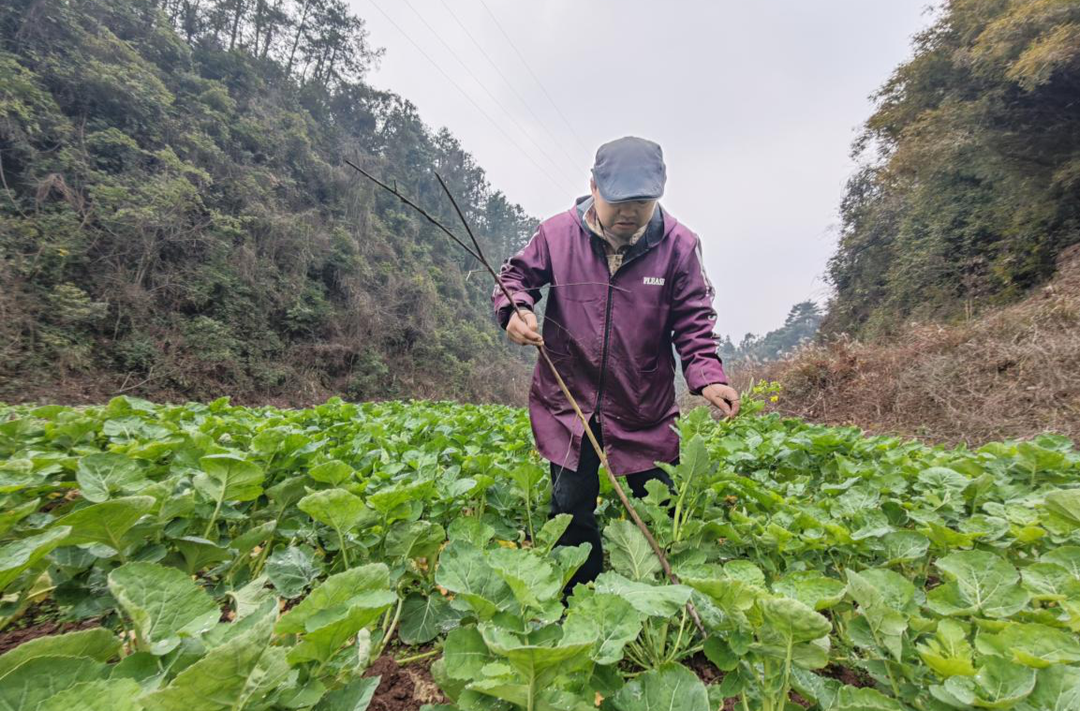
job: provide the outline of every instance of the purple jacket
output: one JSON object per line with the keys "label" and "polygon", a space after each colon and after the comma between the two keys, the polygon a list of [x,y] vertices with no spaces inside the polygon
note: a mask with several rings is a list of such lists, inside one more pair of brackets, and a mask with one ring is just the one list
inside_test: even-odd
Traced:
{"label": "purple jacket", "polygon": [[[654,468],[657,461],[672,462],[679,454],[679,439],[671,426],[678,415],[674,385],[675,364],[671,344],[678,350],[688,387],[695,394],[709,384],[727,382],[718,353],[712,288],[702,265],[699,238],[659,206],[645,233],[628,252],[620,269],[610,276],[602,241],[582,224],[583,198],[579,198],[576,206],[543,222],[528,244],[502,266],[500,278],[517,303],[531,308],[541,297],[540,287],[550,286],[542,331],[548,353],[587,418],[597,413],[611,467],[620,476]],[[537,360],[529,395],[529,411],[536,445],[544,458],[576,471],[585,431],[542,358]],[[499,324],[505,329],[513,310],[497,287],[491,296]]]}

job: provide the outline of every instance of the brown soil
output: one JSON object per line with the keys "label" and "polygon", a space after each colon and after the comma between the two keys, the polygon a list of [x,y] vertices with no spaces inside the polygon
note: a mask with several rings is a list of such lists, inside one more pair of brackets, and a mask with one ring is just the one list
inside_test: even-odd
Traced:
{"label": "brown soil", "polygon": [[820,671],[822,675],[835,679],[847,685],[863,688],[871,688],[875,686],[873,679],[863,671],[846,667],[836,664],[830,664]]}
{"label": "brown soil", "polygon": [[66,622],[62,623],[54,621],[32,622],[18,629],[9,628],[0,633],[0,655],[24,643],[40,637],[93,628],[100,626],[100,621],[96,619],[88,619],[77,622]]}
{"label": "brown soil", "polygon": [[[704,654],[699,652],[691,657],[684,660],[684,664],[695,673],[704,684],[708,685],[719,684],[723,681],[724,673],[706,658]],[[739,702],[739,697],[729,697],[724,700],[722,711],[733,711]]]}
{"label": "brown soil", "polygon": [[703,653],[699,652],[689,658],[684,660],[685,665],[693,671],[706,685],[717,684],[722,681],[724,674],[711,662],[707,658]]}
{"label": "brown soil", "polygon": [[372,711],[417,711],[425,704],[441,704],[449,701],[441,692],[431,676],[430,667],[435,658],[401,666],[390,656],[381,656],[364,673],[365,677],[380,676],[381,678],[369,708]]}

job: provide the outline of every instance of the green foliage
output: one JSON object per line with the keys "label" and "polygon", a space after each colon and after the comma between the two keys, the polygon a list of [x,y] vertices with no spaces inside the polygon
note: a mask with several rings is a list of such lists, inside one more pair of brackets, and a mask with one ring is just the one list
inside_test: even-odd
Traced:
{"label": "green foliage", "polygon": [[[1080,456],[1070,442],[1055,436],[952,450],[766,415],[716,422],[702,409],[681,418],[681,464],[669,468],[675,492],[654,485],[635,505],[668,555],[682,584],[667,581],[642,534],[613,506],[599,508],[610,566],[594,584],[564,590],[588,547],[554,547],[570,520],[562,515],[538,524],[550,487],[531,444],[526,412],[505,407],[423,402],[352,405],[337,399],[307,410],[235,407],[226,400],[169,407],[122,396],[101,407],[0,407],[0,556],[4,599],[0,627],[14,623],[32,602],[48,597],[61,620],[97,619],[102,627],[29,641],[0,657],[0,708],[179,709],[362,709],[373,700],[375,683],[361,676],[378,656],[440,655],[431,672],[456,709],[718,708],[725,698],[751,710],[785,711],[793,692],[818,711],[1000,708],[1021,711],[1063,711],[1076,707],[1080,663],[1080,516],[1076,504]],[[700,653],[724,675],[706,686],[682,663]],[[707,633],[700,635],[686,603],[691,602]]]}
{"label": "green foliage", "polygon": [[823,330],[875,334],[892,332],[904,319],[967,316],[976,307],[1012,300],[1052,274],[1057,253],[1080,239],[1080,118],[1074,108],[1080,85],[1080,5],[1059,0],[949,0],[941,4],[935,24],[915,38],[913,58],[899,67],[877,94],[878,104],[853,152],[866,158],[864,168],[850,180],[841,208],[843,226],[838,251],[829,264],[829,278],[836,289]]}
{"label": "green foliage", "polygon": [[380,53],[369,43],[365,24],[340,0],[239,1],[15,0],[0,7],[0,136],[4,187],[0,191],[0,282],[5,315],[0,327],[0,398],[24,398],[28,389],[74,379],[88,388],[212,397],[223,391],[254,399],[306,391],[369,399],[405,394],[426,386],[451,395],[494,397],[508,393],[502,384],[475,374],[479,366],[517,365],[522,355],[491,335],[487,282],[466,276],[473,267],[438,233],[340,164],[343,153],[396,183],[450,225],[457,219],[431,173],[438,167],[494,260],[516,251],[532,231],[534,221],[489,186],[484,172],[451,134],[428,130],[409,101],[366,85],[364,73]]}

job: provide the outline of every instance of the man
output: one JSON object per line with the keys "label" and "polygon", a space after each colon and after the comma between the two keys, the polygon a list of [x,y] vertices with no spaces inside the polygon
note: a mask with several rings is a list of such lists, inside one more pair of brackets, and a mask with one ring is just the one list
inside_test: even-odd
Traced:
{"label": "man", "polygon": [[[589,195],[578,199],[574,207],[543,222],[527,245],[503,265],[500,277],[525,317],[521,319],[498,287],[492,295],[496,317],[513,342],[524,345],[543,345],[601,442],[615,475],[622,476],[635,496],[644,496],[646,482],[655,478],[670,486],[671,481],[655,462],[678,462],[679,442],[672,425],[678,415],[674,386],[675,363],[671,345],[677,349],[690,392],[702,395],[728,417],[739,413],[739,395],[728,384],[717,350],[713,289],[703,269],[699,238],[659,205],[667,177],[660,146],[639,137],[626,137],[602,145],[596,153]],[[551,464],[552,489],[551,514],[570,513],[573,521],[559,542],[563,545],[593,544],[589,557],[570,584],[592,581],[601,572],[603,557],[595,509],[599,488],[597,456],[580,422],[543,359],[537,362],[529,397],[531,423],[538,450]],[[549,289],[542,337],[532,310],[546,285]]]}

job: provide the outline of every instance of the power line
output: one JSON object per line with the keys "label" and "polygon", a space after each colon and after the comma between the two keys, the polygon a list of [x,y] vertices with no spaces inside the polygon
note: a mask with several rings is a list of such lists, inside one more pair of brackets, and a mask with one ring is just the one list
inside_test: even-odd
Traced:
{"label": "power line", "polygon": [[465,33],[491,66],[500,76],[526,109],[530,115],[547,135],[552,142],[573,165],[575,159],[568,154],[559,141],[549,129],[544,121],[538,116],[529,103],[517,89],[514,83],[506,75],[471,32],[445,0],[439,1],[458,25]]}
{"label": "power line", "polygon": [[561,186],[556,178],[545,168],[541,165],[511,136],[485,110],[434,60],[427,53],[397,22],[381,8],[375,0],[369,0],[375,9],[387,19],[417,50],[430,63],[437,69],[449,83],[453,86],[514,146],[561,191],[566,189],[566,186]]}
{"label": "power line", "polygon": [[479,0],[504,37],[511,46],[534,80],[538,84],[550,103],[559,115],[581,148],[587,152],[590,151],[574,130],[573,127],[561,111],[543,83],[535,73],[526,59],[498,20],[498,19],[484,0]]}
{"label": "power line", "polygon": [[570,175],[565,173],[565,168],[556,163],[545,150],[543,146],[539,145],[532,137],[526,128],[522,126],[502,103],[471,70],[452,47],[443,39],[439,33],[413,5],[409,0],[404,0],[405,5],[417,16],[424,25],[449,52],[486,95],[506,116],[510,121],[555,169],[569,179]]}

